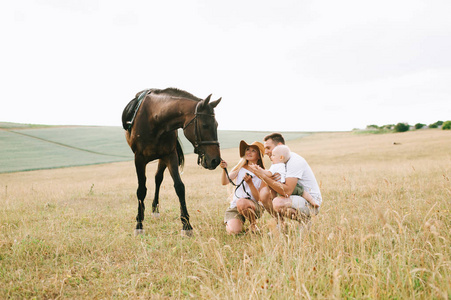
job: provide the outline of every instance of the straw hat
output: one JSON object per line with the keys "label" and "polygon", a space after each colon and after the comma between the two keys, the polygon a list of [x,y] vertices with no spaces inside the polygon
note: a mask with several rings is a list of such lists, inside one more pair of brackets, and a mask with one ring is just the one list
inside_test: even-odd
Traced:
{"label": "straw hat", "polygon": [[239,148],[240,152],[240,157],[244,157],[246,149],[246,148],[251,147],[259,151],[260,155],[260,158],[262,161],[263,164],[263,159],[265,152],[263,144],[259,142],[255,141],[251,144],[247,144],[243,139],[242,141],[241,139]]}

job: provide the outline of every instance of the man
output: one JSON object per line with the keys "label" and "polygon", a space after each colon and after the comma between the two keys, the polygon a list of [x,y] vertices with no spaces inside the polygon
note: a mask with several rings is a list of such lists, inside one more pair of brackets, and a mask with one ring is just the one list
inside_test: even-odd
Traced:
{"label": "man", "polygon": [[[260,194],[260,199],[267,211],[276,217],[280,217],[283,223],[283,217],[303,221],[318,213],[322,200],[321,193],[315,177],[310,167],[304,158],[295,153],[291,152],[291,156],[286,165],[286,176],[285,183],[277,182],[277,177],[266,176],[262,169],[257,166],[253,166],[253,172],[268,184],[268,188],[263,188]],[[265,155],[271,156],[273,150],[276,146],[286,144],[282,135],[278,133],[273,133],[264,138]],[[313,197],[313,201],[309,202],[301,196],[291,195],[297,184],[299,184]],[[280,195],[271,200],[271,194],[269,188],[275,190]]]}

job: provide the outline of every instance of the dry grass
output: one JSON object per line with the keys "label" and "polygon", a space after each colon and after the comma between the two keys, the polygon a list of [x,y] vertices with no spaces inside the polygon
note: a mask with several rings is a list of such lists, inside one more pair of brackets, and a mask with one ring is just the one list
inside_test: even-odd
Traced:
{"label": "dry grass", "polygon": [[[183,177],[187,190],[187,203],[195,233],[193,238],[180,237],[179,205],[168,174],[162,186],[160,219],[151,219],[150,214],[155,164],[148,165],[148,194],[144,236],[133,237],[137,204],[135,196],[136,180],[133,162],[65,169],[37,171],[0,175],[0,298],[157,298],[255,299],[260,298],[283,299],[316,298],[451,299],[450,203],[451,195],[451,131],[426,130],[399,134],[373,135],[354,135],[350,133],[327,133],[315,134],[288,144],[292,149],[305,157],[311,165],[322,188],[323,205],[309,232],[301,231],[296,223],[291,222],[288,234],[279,234],[267,213],[259,222],[263,235],[227,236],[222,221],[230,190],[219,185],[220,170],[207,171],[195,166],[195,157],[189,154]],[[237,161],[237,149],[223,151],[223,157],[231,164]]]}

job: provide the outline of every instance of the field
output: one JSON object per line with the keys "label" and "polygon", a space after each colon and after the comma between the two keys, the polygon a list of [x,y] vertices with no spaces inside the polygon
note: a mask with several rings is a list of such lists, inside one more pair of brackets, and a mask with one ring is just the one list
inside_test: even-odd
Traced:
{"label": "field", "polygon": [[[267,213],[259,221],[262,235],[245,234],[234,236],[227,236],[222,220],[232,189],[220,185],[220,169],[208,171],[196,166],[196,156],[188,153],[182,178],[186,186],[188,208],[195,234],[190,239],[180,236],[179,205],[168,174],[162,184],[160,218],[152,218],[149,212],[153,193],[153,175],[157,164],[148,165],[148,194],[144,236],[134,237],[133,232],[137,210],[135,170],[132,161],[57,169],[0,174],[0,298],[41,299],[67,298],[90,299],[122,298],[165,299],[172,298],[225,299],[451,299],[451,182],[451,132],[442,130],[421,130],[396,134],[315,133],[287,142],[291,149],[305,157],[314,171],[322,190],[323,204],[319,215],[313,219],[310,230],[303,230],[297,223],[289,221],[288,233],[280,233]],[[232,165],[238,161],[237,148],[222,150],[222,157]]]}

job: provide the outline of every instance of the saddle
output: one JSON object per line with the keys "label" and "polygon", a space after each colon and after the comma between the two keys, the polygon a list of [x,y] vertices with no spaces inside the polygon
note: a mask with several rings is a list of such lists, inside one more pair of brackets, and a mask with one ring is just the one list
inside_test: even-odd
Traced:
{"label": "saddle", "polygon": [[137,112],[139,109],[144,99],[147,95],[151,93],[151,89],[147,89],[138,93],[126,106],[123,111],[122,117],[122,121],[123,129],[124,129],[130,132],[134,122]]}

